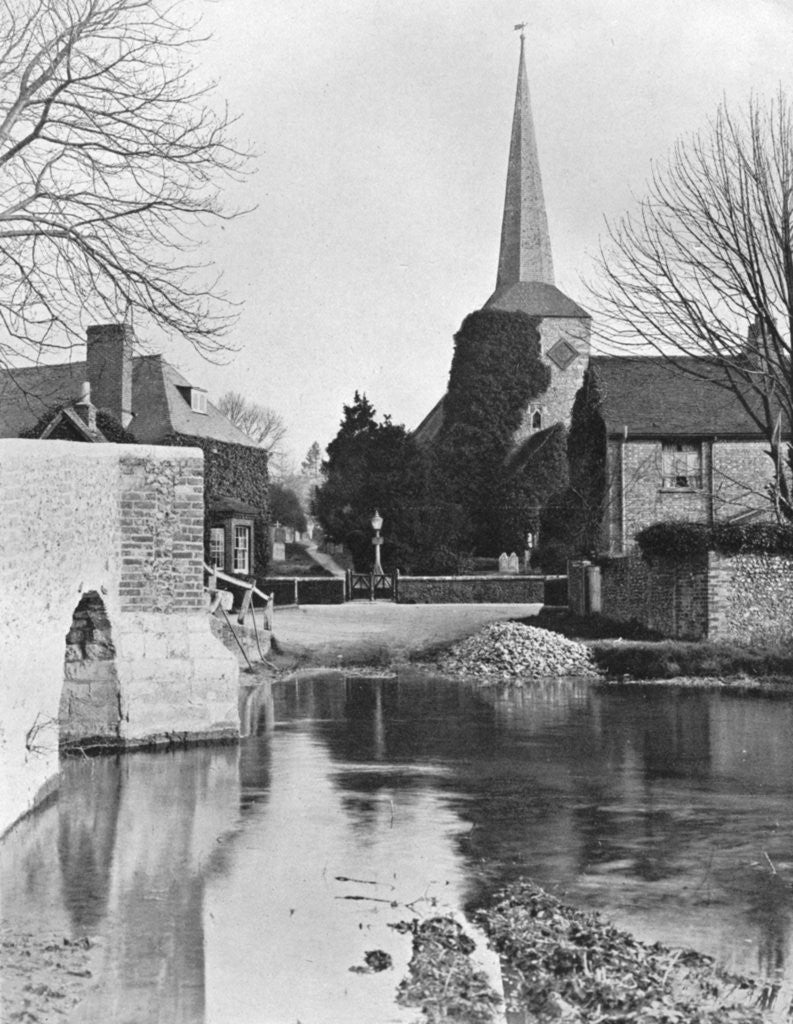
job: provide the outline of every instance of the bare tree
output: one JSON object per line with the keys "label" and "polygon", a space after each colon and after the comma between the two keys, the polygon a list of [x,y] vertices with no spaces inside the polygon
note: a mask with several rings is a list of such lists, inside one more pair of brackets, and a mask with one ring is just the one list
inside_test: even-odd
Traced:
{"label": "bare tree", "polygon": [[243,175],[248,157],[230,140],[228,114],[209,107],[212,86],[192,84],[195,26],[179,22],[179,0],[0,0],[0,327],[0,365],[20,356],[33,359],[48,348],[63,348],[82,341],[84,318],[140,320],[185,337],[207,355],[224,348],[222,337],[234,319],[234,309],[219,289],[217,279],[197,257],[196,230],[213,218],[226,216],[219,198],[220,183]]}
{"label": "bare tree", "polygon": [[251,401],[238,392],[228,391],[221,396],[216,407],[243,432],[272,456],[282,456],[282,443],[288,431],[281,415],[273,409]]}
{"label": "bare tree", "polygon": [[644,343],[688,373],[713,381],[731,392],[767,442],[775,468],[775,498],[779,515],[793,519],[793,501],[783,461],[790,465],[793,424],[793,362],[790,357],[793,334],[793,108],[783,92],[767,105],[753,97],[744,116],[736,116],[722,104],[708,130],[677,144],[665,167],[654,170],[648,193],[636,212],[610,228],[597,265],[603,283],[590,288],[602,324],[598,331],[607,344],[633,349]]}

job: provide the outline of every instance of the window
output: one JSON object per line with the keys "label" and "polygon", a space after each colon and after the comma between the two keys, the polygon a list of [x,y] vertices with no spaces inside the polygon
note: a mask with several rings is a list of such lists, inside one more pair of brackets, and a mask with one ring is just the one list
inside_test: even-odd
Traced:
{"label": "window", "polygon": [[203,414],[207,414],[207,393],[203,390],[191,387],[190,392],[191,410]]}
{"label": "window", "polygon": [[210,529],[209,553],[210,557],[210,563],[212,567],[222,569],[225,567],[225,530],[221,527],[214,527]]}
{"label": "window", "polygon": [[663,443],[662,450],[662,487],[666,489],[702,489],[702,448],[700,443],[673,443]]}
{"label": "window", "polygon": [[250,546],[251,528],[248,526],[243,526],[235,525],[234,530],[233,571],[237,573],[248,574],[250,570]]}
{"label": "window", "polygon": [[542,430],[542,416],[541,411],[535,410],[531,416],[531,430]]}

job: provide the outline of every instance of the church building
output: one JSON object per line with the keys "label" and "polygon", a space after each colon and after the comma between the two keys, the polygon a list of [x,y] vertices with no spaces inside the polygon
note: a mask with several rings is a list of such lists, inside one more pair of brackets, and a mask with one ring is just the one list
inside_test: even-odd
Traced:
{"label": "church building", "polygon": [[[635,548],[635,536],[642,528],[661,520],[685,520],[710,523],[773,517],[773,506],[768,492],[775,472],[763,435],[714,362],[704,359],[667,359],[657,356],[626,357],[591,354],[591,316],[555,286],[551,247],[529,91],[522,32],[496,285],[482,310],[521,311],[538,320],[542,359],[550,371],[550,386],[526,408],[513,442],[516,449],[534,434],[559,424],[569,427],[575,398],[588,371],[600,398],[598,433],[603,438],[604,490],[599,510],[600,524],[595,548],[602,554],[625,555]],[[417,427],[414,436],[421,445],[432,445],[445,422],[443,398]]]}

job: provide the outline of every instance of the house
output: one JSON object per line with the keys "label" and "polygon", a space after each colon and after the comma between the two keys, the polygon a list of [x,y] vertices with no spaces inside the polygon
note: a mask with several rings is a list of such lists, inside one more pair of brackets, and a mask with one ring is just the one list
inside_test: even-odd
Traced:
{"label": "house", "polygon": [[769,495],[775,470],[766,443],[754,420],[731,388],[722,367],[706,358],[624,357],[593,356],[590,362],[591,377],[600,396],[600,414],[605,428],[606,460],[606,486],[600,544],[602,552],[617,556],[633,549],[635,534],[656,521],[684,520],[708,523],[745,521],[774,515]]}
{"label": "house", "polygon": [[123,442],[201,447],[205,458],[205,529],[207,558],[226,571],[247,576],[265,573],[267,560],[268,484],[267,455],[208,400],[206,389],[189,381],[161,355],[134,355],[135,339],[132,329],[122,323],[88,327],[85,361],[0,370],[0,437],[34,437],[96,443]]}
{"label": "house", "polygon": [[[606,496],[602,498],[601,553],[619,554],[631,551],[637,531],[661,519],[685,519],[711,523],[772,515],[768,489],[775,470],[762,434],[716,364],[705,359],[607,356],[591,354],[589,314],[556,287],[521,34],[519,66],[509,154],[496,287],[482,309],[525,312],[538,325],[541,357],[550,371],[550,385],[524,410],[502,473],[524,473],[523,494],[531,494],[532,479],[548,478],[547,467],[538,466],[544,431],[570,425],[574,404],[588,370],[601,395],[600,414],[605,431]],[[563,544],[564,522],[559,522],[573,506],[567,480],[558,476],[555,495],[545,495],[545,519],[559,531],[552,541],[572,551],[581,535],[571,528]],[[443,428],[445,397],[432,409],[413,433],[421,445],[433,446]],[[536,506],[526,509],[522,528],[536,540]],[[528,451],[533,460],[533,469],[524,457]],[[751,353],[751,336],[747,342],[747,358]]]}

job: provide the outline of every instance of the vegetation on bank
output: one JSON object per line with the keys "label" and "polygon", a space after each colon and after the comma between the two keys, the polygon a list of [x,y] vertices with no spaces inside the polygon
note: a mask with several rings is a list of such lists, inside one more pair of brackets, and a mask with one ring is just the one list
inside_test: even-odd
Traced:
{"label": "vegetation on bank", "polygon": [[[479,911],[474,919],[499,957],[507,1011],[532,1024],[547,1024],[559,1020],[578,1024],[763,1024],[763,1009],[773,1010],[777,992],[772,984],[726,972],[709,957],[695,951],[642,943],[626,932],[619,931],[599,915],[576,909],[523,879],[496,893],[490,906]],[[481,1024],[502,1020],[502,1006],[489,978],[472,960],[475,942],[452,917],[439,915],[424,922],[414,919],[391,926],[413,935],[413,952],[408,972],[398,989],[398,1003],[420,1009],[429,1024],[454,1021]]]}
{"label": "vegetation on bank", "polygon": [[560,633],[569,638],[588,642],[594,662],[602,672],[613,680],[665,680],[691,677],[702,681],[752,678],[793,677],[793,651],[789,647],[749,648],[725,642],[668,640],[638,623],[620,623],[600,615],[578,616],[566,610],[543,609],[539,615],[522,620],[527,624]]}
{"label": "vegetation on bank", "polygon": [[716,965],[711,958],[690,950],[674,950],[657,943],[649,947],[594,914],[575,909],[527,881],[519,881],[497,894],[493,905],[476,916],[501,960],[508,1008],[521,1012],[537,1024],[559,1019],[586,1024],[605,1022],[616,1024],[758,1024],[765,1019],[757,1006],[771,1004],[773,992],[753,979],[730,974]]}

